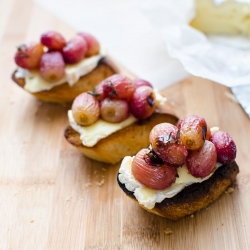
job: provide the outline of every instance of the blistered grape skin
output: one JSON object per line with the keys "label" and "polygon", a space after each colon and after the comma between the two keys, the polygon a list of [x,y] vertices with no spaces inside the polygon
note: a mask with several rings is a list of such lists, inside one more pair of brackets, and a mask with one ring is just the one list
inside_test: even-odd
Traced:
{"label": "blistered grape skin", "polygon": [[213,143],[209,141],[206,140],[201,148],[197,150],[190,150],[187,159],[187,167],[191,175],[192,175],[197,178],[203,178],[207,176],[212,173],[215,169],[217,158],[217,154],[216,149]]}
{"label": "blistered grape skin", "polygon": [[232,138],[227,132],[222,131],[218,131],[211,135],[210,140],[215,146],[217,153],[217,161],[222,164],[228,164],[234,161],[236,157],[237,150],[236,145]]}
{"label": "blistered grape skin", "polygon": [[90,94],[89,95],[86,91],[75,98],[72,105],[72,111],[74,119],[78,125],[87,126],[91,125],[97,121],[99,117],[100,113],[100,110],[99,103],[95,97]]}
{"label": "blistered grape skin", "polygon": [[138,79],[133,79],[133,84],[134,82],[135,89],[141,86],[148,86],[152,88],[153,88],[152,84],[145,80],[137,78]]}
{"label": "blistered grape skin", "polygon": [[70,40],[63,49],[62,51],[65,62],[69,64],[72,64],[80,62],[84,57],[87,51],[87,44],[85,40],[80,36],[76,36]]}
{"label": "blistered grape skin", "polygon": [[180,127],[180,139],[184,146],[189,150],[196,150],[202,147],[204,143],[206,137],[207,125],[205,119],[197,115],[191,115],[193,116],[189,116],[182,121]]}
{"label": "blistered grape skin", "polygon": [[17,65],[20,67],[27,69],[33,69],[38,68],[40,59],[44,52],[43,45],[40,43],[33,43],[35,42],[28,44],[23,44],[19,46],[14,57],[14,59]]}
{"label": "blistered grape skin", "polygon": [[146,149],[141,149],[137,154],[134,159],[132,163],[132,173],[135,178],[141,183],[146,186],[150,188],[158,190],[162,190],[167,188],[171,186],[171,184],[175,182],[176,178],[177,170],[173,167],[166,164],[164,164],[157,166],[153,166],[148,164],[145,160],[145,156],[149,151]]}
{"label": "blistered grape skin", "polygon": [[48,82],[52,83],[55,82],[59,81],[64,76],[65,72],[65,64],[62,56],[60,52],[56,51],[52,51],[54,52],[47,52],[43,54],[40,61],[39,70],[41,77]]}
{"label": "blistered grape skin", "polygon": [[136,88],[131,98],[130,103],[130,111],[134,117],[140,120],[145,119],[152,115],[156,107],[156,97],[154,92],[152,88],[147,86],[143,86]]}
{"label": "blistered grape skin", "polygon": [[115,74],[105,79],[105,83],[103,84],[103,88],[104,96],[109,98],[118,99],[125,99],[129,100],[131,97],[135,89],[134,86],[133,82],[127,77],[119,74]]}
{"label": "blistered grape skin", "polygon": [[159,137],[162,137],[161,141],[163,139],[167,140],[169,138],[170,134],[173,139],[176,139],[176,135],[178,130],[177,127],[172,124],[168,123],[160,123],[153,127],[153,128],[150,133],[149,138],[149,140],[153,147],[159,141]]}
{"label": "blistered grape skin", "polygon": [[47,31],[41,35],[41,39],[40,40],[43,45],[50,49],[58,50],[62,50],[65,45],[66,45],[66,41],[63,36],[59,33],[55,31]]}
{"label": "blistered grape skin", "polygon": [[86,57],[88,57],[98,54],[100,51],[100,45],[97,39],[92,35],[86,32],[79,32],[78,35],[84,38],[87,43],[87,48],[88,48],[86,53]]}
{"label": "blistered grape skin", "polygon": [[113,123],[116,123],[124,121],[128,116],[129,114],[129,107],[127,101],[123,100],[116,99],[112,99],[106,98],[101,102],[100,109],[101,116],[105,121]]}

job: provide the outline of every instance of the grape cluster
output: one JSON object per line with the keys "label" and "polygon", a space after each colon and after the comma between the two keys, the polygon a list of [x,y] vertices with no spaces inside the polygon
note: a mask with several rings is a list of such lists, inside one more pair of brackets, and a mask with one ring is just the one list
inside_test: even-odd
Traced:
{"label": "grape cluster", "polygon": [[156,98],[152,85],[148,82],[142,79],[134,79],[133,81],[127,77],[119,74],[115,74],[105,79],[96,86],[93,92],[85,92],[76,97],[72,105],[72,113],[75,120],[79,125],[87,126],[96,122],[99,117],[108,122],[115,123],[122,122],[128,117],[130,113],[136,118],[140,120],[148,118],[154,112],[156,104],[155,100]]}
{"label": "grape cluster", "polygon": [[132,163],[132,172],[135,178],[143,184],[148,187],[159,190],[165,189],[175,182],[177,175],[177,168],[180,167],[186,163],[187,168],[190,174],[197,178],[204,178],[215,171],[216,162],[223,164],[228,164],[234,161],[236,157],[236,146],[231,136],[227,133],[222,131],[218,131],[212,134],[206,123],[205,119],[197,115],[193,115],[179,121],[177,126],[167,123],[157,124],[151,131],[150,136],[149,134],[150,145],[149,149],[142,149],[135,157]]}
{"label": "grape cluster", "polygon": [[100,50],[100,45],[96,38],[90,34],[83,32],[79,32],[77,35],[67,42],[63,36],[59,33],[55,31],[49,31],[41,34],[40,42],[27,44],[24,44],[18,47],[14,58],[17,65],[28,70],[33,69],[39,69],[40,74],[42,78],[48,82],[52,83],[62,79],[65,73],[65,68],[66,64],[72,64],[80,62],[83,58],[92,56],[98,54]]}

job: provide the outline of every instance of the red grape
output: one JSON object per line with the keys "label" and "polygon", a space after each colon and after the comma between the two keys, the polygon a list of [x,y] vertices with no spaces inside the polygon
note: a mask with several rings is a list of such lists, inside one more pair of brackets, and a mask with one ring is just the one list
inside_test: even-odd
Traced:
{"label": "red grape", "polygon": [[153,88],[152,84],[145,80],[141,79],[137,78],[139,79],[133,79],[133,81],[135,88],[137,88],[141,86],[148,86],[152,88]]}
{"label": "red grape", "polygon": [[129,107],[127,101],[123,100],[116,99],[112,99],[106,98],[101,103],[101,109],[100,107],[101,116],[105,121],[115,123],[120,122],[124,120],[128,117],[129,113]]}
{"label": "red grape", "polygon": [[183,122],[183,119],[180,119],[177,124],[177,128],[180,130],[182,122]]}
{"label": "red grape", "polygon": [[155,94],[152,88],[147,86],[143,86],[136,88],[131,98],[130,103],[130,111],[133,115],[136,118],[142,120],[140,119],[145,119],[152,115],[153,111],[154,112],[156,105],[156,99]]}
{"label": "red grape", "polygon": [[95,97],[90,94],[86,92],[84,92],[75,98],[72,105],[72,111],[74,119],[78,125],[86,126],[90,125],[94,123],[98,120],[100,114],[100,110],[99,103]]}
{"label": "red grape", "polygon": [[136,155],[132,163],[132,173],[137,180],[144,185],[150,188],[158,190],[162,190],[167,188],[171,186],[171,184],[175,182],[177,172],[176,168],[173,167],[166,164],[165,164],[154,166],[147,163],[148,161],[144,159],[147,158],[147,153],[150,151],[147,149],[141,149]]}
{"label": "red grape", "polygon": [[45,46],[50,49],[58,50],[62,50],[65,45],[66,45],[66,41],[63,36],[59,33],[55,31],[47,31],[41,35],[41,43]]}
{"label": "red grape", "polygon": [[209,140],[211,136],[211,132],[210,127],[207,126],[207,129],[206,140]]}
{"label": "red grape", "polygon": [[28,69],[33,69],[38,67],[40,59],[44,52],[43,45],[40,43],[32,43],[28,44],[24,44],[18,47],[17,51],[14,58],[17,65],[23,68]]}
{"label": "red grape", "polygon": [[99,100],[101,101],[104,100],[105,97],[103,89],[104,84],[106,84],[105,80],[101,81],[96,87],[95,85],[94,92],[94,93],[98,99]]}
{"label": "red grape", "polygon": [[180,139],[183,144],[187,149],[192,150],[196,150],[203,146],[206,137],[207,131],[207,125],[205,119],[197,115],[193,115],[186,118],[181,122],[180,127]]}
{"label": "red grape", "polygon": [[95,37],[88,33],[84,32],[79,32],[78,35],[85,39],[86,43],[87,41],[87,46],[88,48],[86,53],[86,57],[88,57],[98,54],[100,51],[100,45],[98,41]]}
{"label": "red grape", "polygon": [[73,64],[78,62],[82,60],[84,57],[87,51],[87,42],[80,36],[76,36],[70,40],[63,49],[63,56],[66,63]]}
{"label": "red grape", "polygon": [[48,82],[52,82],[50,83],[56,82],[62,78],[64,76],[65,72],[65,64],[62,56],[60,52],[56,51],[52,52],[47,52],[43,54],[41,58],[40,63],[39,69],[41,77]]}
{"label": "red grape", "polygon": [[211,135],[210,140],[215,146],[217,153],[217,161],[222,164],[228,164],[235,160],[236,156],[237,150],[236,146],[231,136],[227,133],[223,131],[218,131]]}
{"label": "red grape", "polygon": [[197,177],[204,178],[215,170],[217,155],[216,148],[212,142],[206,140],[203,145],[199,150],[190,150],[187,159],[187,167],[189,171],[194,177],[199,178]]}
{"label": "red grape", "polygon": [[131,97],[134,91],[134,85],[132,81],[128,78],[124,76],[117,74],[115,74],[105,79],[105,83],[103,85],[103,89],[105,97],[107,97],[117,99],[125,99],[129,100]]}

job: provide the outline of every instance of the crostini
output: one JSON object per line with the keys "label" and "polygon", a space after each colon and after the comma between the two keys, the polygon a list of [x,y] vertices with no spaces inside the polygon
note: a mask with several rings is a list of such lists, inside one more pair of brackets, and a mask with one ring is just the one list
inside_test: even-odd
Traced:
{"label": "crostini", "polygon": [[63,103],[72,102],[76,96],[83,92],[93,89],[99,82],[112,75],[118,72],[118,70],[114,63],[106,57],[106,51],[100,45],[96,38],[88,33],[81,32],[67,42],[62,35],[54,31],[48,31],[41,35],[40,42],[35,42],[27,44],[23,44],[18,47],[14,58],[18,68],[12,74],[12,79],[19,86],[41,100],[46,102]]}
{"label": "crostini", "polygon": [[140,148],[148,146],[149,143],[148,134],[155,125],[159,123],[166,122],[177,125],[178,119],[171,108],[166,102],[166,98],[163,97],[155,91],[150,83],[141,79],[134,79],[133,81],[127,77],[116,74],[99,83],[93,92],[83,93],[76,98],[72,105],[72,110],[68,110],[68,115],[70,124],[65,130],[64,134],[67,141],[75,147],[87,157],[97,161],[114,164],[122,160],[127,155],[134,155]]}
{"label": "crostini", "polygon": [[125,193],[143,208],[150,212],[172,220],[177,220],[185,216],[190,215],[199,210],[205,207],[218,198],[234,182],[239,171],[238,166],[235,161],[237,148],[233,140],[228,133],[221,131],[216,128],[209,129],[204,118],[194,115],[179,121],[178,126],[167,123],[157,124],[151,131],[149,135],[150,144],[149,148],[142,149],[133,157],[128,156],[123,159],[117,177],[118,184]]}

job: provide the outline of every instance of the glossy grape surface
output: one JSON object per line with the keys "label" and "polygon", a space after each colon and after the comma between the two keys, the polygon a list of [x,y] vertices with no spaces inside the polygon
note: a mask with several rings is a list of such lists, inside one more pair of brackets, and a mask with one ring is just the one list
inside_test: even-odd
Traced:
{"label": "glossy grape surface", "polygon": [[63,36],[59,33],[55,31],[47,31],[41,35],[41,39],[40,40],[43,45],[50,49],[57,50],[62,50],[65,45],[66,45],[66,41]]}
{"label": "glossy grape surface", "polygon": [[40,59],[44,52],[43,45],[40,43],[32,43],[28,44],[23,44],[19,46],[14,57],[14,59],[17,65],[20,67],[27,69],[33,69],[38,68]]}
{"label": "glossy grape surface", "polygon": [[64,76],[65,72],[65,64],[62,56],[60,52],[56,51],[52,51],[54,52],[47,52],[42,55],[40,62],[39,69],[41,77],[48,82],[52,83],[55,82],[59,81]]}
{"label": "glossy grape surface", "polygon": [[98,120],[100,114],[100,110],[99,103],[96,98],[92,96],[92,95],[85,92],[76,97],[72,105],[72,111],[74,119],[78,125],[86,126],[90,125],[94,123]]}
{"label": "glossy grape surface", "polygon": [[131,98],[130,103],[130,111],[133,115],[135,118],[140,119],[140,120],[145,119],[152,115],[156,107],[156,97],[154,92],[152,88],[147,86],[143,86],[136,88]]}
{"label": "glossy grape surface", "polygon": [[193,176],[197,178],[199,177],[204,178],[215,170],[215,167],[217,158],[217,154],[216,149],[213,143],[209,141],[206,140],[202,147],[200,149],[196,150],[190,150],[187,159],[187,167],[189,171]]}
{"label": "glossy grape surface", "polygon": [[148,86],[152,88],[153,88],[152,84],[145,80],[137,78],[138,79],[133,79],[133,81],[135,88],[137,88],[141,86]]}
{"label": "glossy grape surface", "polygon": [[211,135],[210,140],[215,146],[217,153],[217,161],[222,164],[228,164],[235,160],[236,156],[237,150],[235,143],[232,138],[227,132],[222,131],[218,131]]}
{"label": "glossy grape surface", "polygon": [[188,118],[183,119],[180,125],[180,139],[184,146],[189,150],[196,150],[202,147],[204,143],[206,137],[207,131],[207,125],[205,119],[197,115],[194,115],[190,116],[186,117]]}
{"label": "glossy grape surface", "polygon": [[86,57],[88,57],[98,54],[100,51],[100,45],[97,39],[92,35],[88,33],[84,32],[79,32],[78,35],[85,39],[85,40],[87,43],[87,48]]}
{"label": "glossy grape surface", "polygon": [[158,190],[162,190],[169,187],[173,183],[175,182],[177,172],[176,168],[173,167],[166,164],[159,165],[157,166],[153,166],[147,163],[145,160],[149,151],[148,149],[142,149],[142,150],[138,152],[134,159],[132,163],[132,172],[135,178],[144,185],[150,188]]}
{"label": "glossy grape surface", "polygon": [[104,96],[109,98],[116,99],[125,99],[129,100],[131,97],[135,89],[134,86],[133,82],[128,78],[119,74],[115,74],[105,79],[105,83],[103,84],[103,88]]}
{"label": "glossy grape surface", "polygon": [[124,121],[128,116],[129,114],[129,107],[127,101],[123,100],[116,99],[112,99],[106,98],[101,103],[101,109],[100,107],[101,116],[105,121],[115,123]]}
{"label": "glossy grape surface", "polygon": [[76,36],[70,40],[63,49],[62,51],[65,62],[69,64],[72,64],[80,62],[84,57],[87,51],[87,42],[80,36]]}

